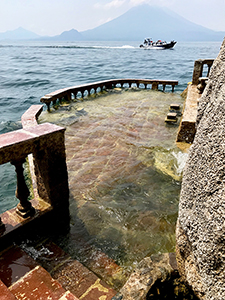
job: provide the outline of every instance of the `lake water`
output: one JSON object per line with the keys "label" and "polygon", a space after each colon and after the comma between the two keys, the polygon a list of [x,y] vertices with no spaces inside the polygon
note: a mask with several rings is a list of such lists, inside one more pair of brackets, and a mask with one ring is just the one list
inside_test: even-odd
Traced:
{"label": "lake water", "polygon": [[[180,102],[179,95],[191,80],[195,59],[215,59],[219,52],[221,43],[216,42],[198,43],[177,43],[173,50],[148,50],[140,49],[138,42],[89,42],[59,43],[41,42],[11,43],[1,42],[0,47],[1,66],[0,73],[0,133],[4,133],[21,127],[20,117],[33,104],[39,104],[42,96],[48,93],[61,88],[103,80],[118,78],[133,78],[156,79],[179,80],[179,85],[175,87],[175,96]],[[146,152],[149,146],[142,141],[141,147],[145,146],[145,151],[138,151],[143,163],[147,166],[146,170],[141,169],[141,175],[142,187],[123,181],[100,196],[96,206],[92,201],[84,201],[78,205],[82,209],[78,212],[80,224],[73,215],[71,228],[72,238],[67,237],[66,249],[85,262],[84,254],[87,250],[87,246],[80,252],[81,246],[71,239],[84,230],[83,223],[94,232],[93,221],[97,211],[98,216],[99,235],[91,236],[93,243],[109,254],[121,265],[128,269],[145,255],[160,251],[173,251],[175,241],[174,231],[179,197],[180,183],[176,178],[166,179],[162,172],[155,172],[155,168],[146,162],[146,153],[157,161],[161,169],[166,160],[165,154],[175,159],[178,168],[182,166],[182,154],[174,148],[176,128],[167,130],[159,121],[166,112],[162,104],[173,102],[166,95],[159,97],[157,93],[153,95],[163,110],[155,112],[156,108],[144,91],[140,97],[142,101],[153,107],[152,111],[158,116],[157,121],[151,116],[155,127],[149,131],[149,135],[154,132],[154,147]],[[18,202],[15,198],[16,181],[14,168],[9,163],[0,167],[1,184],[0,189],[0,213],[16,205]],[[166,233],[166,242],[154,227],[150,228],[149,222],[155,224],[158,220],[163,231],[170,229]],[[150,206],[149,197],[150,191],[157,204],[153,215],[149,209],[146,213],[142,208]],[[119,96],[126,101],[133,99],[132,104],[125,102],[124,107],[134,107],[136,93],[131,93],[129,97],[123,93]],[[80,107],[75,107],[75,109],[85,110],[94,118],[95,105],[90,108],[90,103],[86,106],[83,102]],[[105,224],[110,213],[114,215],[113,224],[108,224],[105,231],[101,231],[102,219]],[[155,229],[158,237],[157,242],[151,242],[151,248],[148,243]],[[131,251],[127,253],[121,250],[121,242],[124,238],[126,240],[122,248],[130,247]],[[156,142],[158,129],[164,137]],[[127,201],[133,197],[133,204],[127,209]],[[164,183],[165,188],[160,188],[156,185],[159,181]],[[108,106],[99,100],[99,109]],[[108,115],[112,115],[115,105],[109,108]],[[113,240],[103,239],[108,236],[114,236]],[[131,225],[124,225],[130,218]],[[148,233],[143,224],[147,222]],[[92,241],[88,240],[89,245],[93,246]],[[55,119],[50,121],[61,123]],[[168,218],[167,209],[171,213]],[[167,196],[169,190],[171,198]],[[111,254],[114,245],[115,251]],[[136,220],[140,223],[138,228]],[[149,185],[154,188],[149,190]],[[91,195],[86,195],[86,200]],[[130,144],[126,140],[124,144]],[[172,87],[168,87],[169,92]]]}
{"label": "lake water", "polygon": [[[117,78],[138,78],[161,79],[178,80],[179,84],[175,89],[175,93],[181,93],[186,87],[192,76],[194,61],[200,58],[214,58],[219,54],[221,42],[177,43],[173,50],[149,50],[139,49],[139,42],[76,42],[72,43],[42,42],[13,42],[9,43],[5,42],[0,42],[0,55],[1,59],[0,74],[0,133],[4,133],[21,127],[20,119],[23,113],[33,104],[39,104],[42,96],[52,91],[65,87],[88,83],[101,80]],[[17,203],[14,196],[15,176],[13,167],[9,164],[0,167],[1,182],[0,195],[1,199],[0,206],[0,213],[13,206]]]}
{"label": "lake water", "polygon": [[17,127],[17,123],[24,112],[31,104],[38,104],[41,97],[47,93],[65,87],[107,79],[118,78],[139,78],[162,79],[178,80],[180,85],[176,88],[176,92],[180,92],[186,88],[187,82],[191,81],[194,61],[200,58],[215,58],[218,54],[221,43],[217,42],[197,43],[177,43],[173,50],[146,50],[138,48],[138,42],[85,42],[63,43],[34,42],[20,43],[6,43],[0,42],[0,55],[1,59],[0,76],[0,99],[1,103],[0,110],[1,114],[0,127],[0,133],[8,131]]}

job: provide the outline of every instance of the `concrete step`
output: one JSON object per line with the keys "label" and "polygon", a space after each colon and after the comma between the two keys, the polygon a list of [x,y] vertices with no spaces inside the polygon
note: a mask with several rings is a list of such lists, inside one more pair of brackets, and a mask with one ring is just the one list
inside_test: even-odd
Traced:
{"label": "concrete step", "polygon": [[17,246],[12,247],[7,249],[0,254],[0,300],[8,300],[25,299],[29,300],[36,299],[47,299],[46,295],[51,297],[51,299],[70,300],[80,300],[69,291],[66,291],[56,280],[52,279],[51,275],[44,269],[32,258],[27,253]]}
{"label": "concrete step", "polygon": [[62,297],[61,296],[59,300],[80,300],[69,291],[67,291],[67,293],[66,291]]}
{"label": "concrete step", "polygon": [[4,283],[0,280],[0,299],[3,300],[16,300],[15,296],[10,292]]}
{"label": "concrete step", "polygon": [[60,299],[65,293],[65,289],[61,285],[61,284],[52,278],[48,272],[40,266],[37,266],[21,278],[11,286],[9,287],[9,291],[19,300],[25,300],[23,299],[30,300],[43,300],[47,299],[56,300]]}
{"label": "concrete step", "polygon": [[[117,265],[115,261],[109,257],[99,249],[93,247],[89,247],[85,241],[81,241],[81,238],[76,236],[74,239],[79,240],[79,244],[84,254],[82,264],[85,260],[85,266],[100,278],[101,278],[110,286],[117,287],[115,288],[119,290],[127,280],[128,275],[121,267]],[[36,245],[35,248],[41,254],[36,258],[36,262],[37,262],[43,267],[53,276],[58,267],[69,261],[75,261],[68,253],[64,252],[61,248],[51,241],[47,240],[38,245],[40,246]]]}
{"label": "concrete step", "polygon": [[[17,246],[13,246],[0,254],[0,280],[2,280],[2,290],[4,290],[8,298],[5,299],[24,299],[28,300],[43,299],[61,300],[77,300],[81,299],[88,300],[110,300],[118,293],[80,263],[72,258],[59,247],[51,242],[47,242],[48,248],[46,248],[46,244],[41,244],[39,251],[32,247],[27,247],[28,254]],[[35,256],[34,259],[29,255],[29,251]]]}
{"label": "concrete step", "polygon": [[[59,247],[51,241],[47,241],[46,243],[42,243],[41,246],[36,248],[40,252],[42,248],[42,254],[37,258],[37,262],[45,268],[51,275],[55,279],[67,290],[68,290],[78,298],[85,300],[99,300],[97,299],[112,300],[110,299],[118,293],[95,274],[76,260],[72,258],[65,252]],[[113,265],[111,260],[109,260],[109,269],[111,270],[107,270],[111,272],[112,265],[116,270],[117,265]],[[102,258],[103,262],[97,261],[107,269],[106,262],[106,258]]]}
{"label": "concrete step", "polygon": [[0,253],[0,280],[8,287],[10,286],[22,277],[31,270],[38,266],[38,263],[26,253],[19,247],[17,246],[13,246]]}
{"label": "concrete step", "polygon": [[100,300],[102,299],[107,300],[111,300],[113,296],[115,296],[117,292],[110,287],[103,281],[99,278],[92,272],[82,265],[82,264],[75,260],[76,261],[69,261],[63,265],[55,271],[53,276],[65,289],[70,291],[79,298],[85,300]]}

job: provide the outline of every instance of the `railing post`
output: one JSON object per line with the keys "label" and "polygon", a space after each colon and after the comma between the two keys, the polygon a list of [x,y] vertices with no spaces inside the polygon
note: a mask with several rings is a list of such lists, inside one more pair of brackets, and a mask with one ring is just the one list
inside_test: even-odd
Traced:
{"label": "railing post", "polygon": [[57,125],[57,130],[49,135],[42,139],[41,144],[41,150],[38,145],[36,149],[33,153],[34,165],[34,169],[37,185],[37,190],[40,198],[49,203],[54,209],[58,211],[63,221],[67,221],[66,220],[68,213],[69,202],[69,197],[68,176],[66,162],[66,157],[64,137],[65,128],[59,128]]}
{"label": "railing post", "polygon": [[158,83],[154,82],[152,84],[152,90],[158,90]]}
{"label": "railing post", "polygon": [[202,77],[203,66],[203,62],[200,58],[199,60],[196,60],[194,64],[194,67],[192,79],[192,84],[194,85],[198,85],[199,81],[199,78]]}
{"label": "railing post", "polygon": [[48,112],[50,112],[50,104],[52,104],[48,102],[47,104],[46,102]]}
{"label": "railing post", "polygon": [[35,210],[32,206],[30,202],[29,203],[28,198],[30,194],[29,190],[26,184],[23,172],[23,164],[25,161],[25,159],[23,159],[16,161],[12,161],[11,164],[15,166],[15,170],[17,175],[17,183],[16,196],[19,200],[20,202],[17,206],[17,214],[24,218],[26,218],[35,214]]}

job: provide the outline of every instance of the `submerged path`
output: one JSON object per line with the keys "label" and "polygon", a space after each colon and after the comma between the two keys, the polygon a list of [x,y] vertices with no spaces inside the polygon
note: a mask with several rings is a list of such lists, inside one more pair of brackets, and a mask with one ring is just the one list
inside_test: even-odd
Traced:
{"label": "submerged path", "polygon": [[71,219],[72,225],[69,239],[65,242],[67,250],[84,260],[87,247],[83,243],[83,239],[89,244],[101,249],[121,265],[131,268],[132,264],[149,254],[160,251],[169,252],[174,250],[175,240],[174,232],[177,213],[177,207],[179,196],[181,172],[178,158],[184,154],[176,147],[175,142],[177,127],[166,125],[164,121],[171,103],[182,103],[182,98],[176,94],[168,94],[155,91],[130,91],[122,92],[119,88],[116,92],[87,100],[69,104],[50,114],[46,113],[40,120],[54,122],[67,127],[66,134],[66,148],[69,177],[71,212]]}

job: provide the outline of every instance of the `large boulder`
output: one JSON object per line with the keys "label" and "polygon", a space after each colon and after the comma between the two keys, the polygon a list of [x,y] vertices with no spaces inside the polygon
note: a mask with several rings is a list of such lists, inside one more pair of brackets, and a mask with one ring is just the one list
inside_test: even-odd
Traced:
{"label": "large boulder", "polygon": [[193,144],[190,149],[189,156],[184,172],[180,200],[176,234],[177,238],[177,257],[179,272],[196,293],[200,299],[220,300],[225,298],[225,38],[220,51],[220,52],[211,69],[208,83],[200,100],[199,105],[197,121],[197,130]]}

